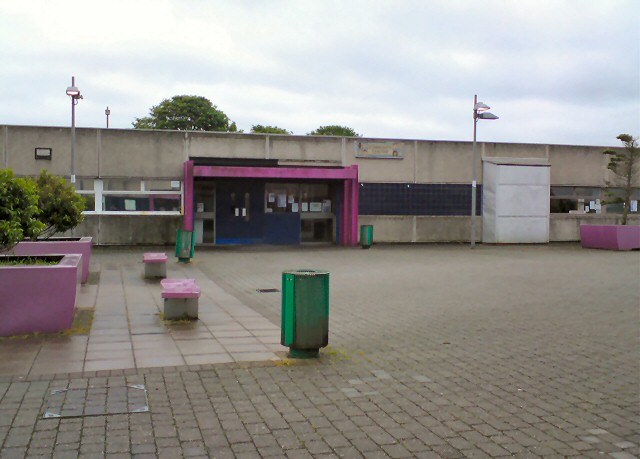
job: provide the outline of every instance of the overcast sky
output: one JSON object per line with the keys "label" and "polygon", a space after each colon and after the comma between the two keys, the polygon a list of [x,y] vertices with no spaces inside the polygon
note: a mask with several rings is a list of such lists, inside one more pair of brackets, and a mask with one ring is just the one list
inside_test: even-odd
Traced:
{"label": "overcast sky", "polygon": [[148,115],[150,107],[176,94],[206,96],[246,133],[255,124],[277,125],[302,135],[324,124],[348,125],[366,137],[442,140],[471,140],[473,135],[472,107],[474,93],[501,119],[478,122],[478,141],[599,145],[616,145],[618,133],[640,134],[640,0],[334,0],[227,0],[81,0],[0,0],[0,124],[70,126],[70,101],[65,91],[73,75],[85,98],[77,106],[77,127],[106,127],[105,107],[110,106],[112,128],[131,128],[135,118]]}

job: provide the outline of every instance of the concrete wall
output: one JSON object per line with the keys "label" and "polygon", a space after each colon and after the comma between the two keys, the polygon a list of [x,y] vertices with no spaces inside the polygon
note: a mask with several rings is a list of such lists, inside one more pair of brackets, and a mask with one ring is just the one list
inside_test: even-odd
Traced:
{"label": "concrete wall", "polygon": [[[466,216],[454,217],[438,217],[360,216],[359,225],[372,225],[374,229],[374,242],[460,242],[465,243],[470,240],[470,217]],[[580,240],[580,224],[620,224],[621,217],[591,214],[551,214],[549,225],[549,242],[574,242]],[[482,217],[478,216],[476,220],[476,241],[482,240]],[[629,216],[628,225],[640,225],[640,216]]]}
{"label": "concrete wall", "polygon": [[342,155],[343,149],[343,143],[341,138],[335,137],[293,136],[270,136],[269,158],[274,159],[306,163],[313,163],[314,161],[327,162],[332,162],[338,165],[342,165],[343,161]]}
{"label": "concrete wall", "polygon": [[175,245],[177,231],[182,223],[182,216],[134,215],[86,215],[82,224],[64,235],[69,236],[92,236],[94,244],[99,245]]}
{"label": "concrete wall", "polygon": [[[292,164],[327,166],[345,166],[358,164],[360,182],[417,183],[470,183],[472,179],[472,143],[441,141],[275,135],[110,129],[77,128],[76,175],[92,178],[119,177],[175,178],[182,176],[182,165],[188,157],[275,159],[283,165]],[[71,160],[70,128],[2,125],[0,129],[0,166],[13,168],[18,175],[37,175],[43,167],[58,175],[69,175]],[[610,174],[606,167],[607,157],[601,154],[605,147],[523,144],[477,143],[478,157],[546,158],[551,162],[551,185],[603,186]],[[356,158],[357,142],[401,144],[404,155],[401,159]],[[53,148],[52,161],[34,159],[34,150],[37,146]],[[482,184],[482,168],[478,166],[478,183]]]}
{"label": "concrete wall", "polygon": [[[549,226],[550,234],[550,241],[580,241],[580,224],[587,224],[604,225],[607,224],[621,224],[621,215],[616,216],[612,215],[582,214],[551,214]],[[640,215],[629,215],[627,225],[640,225]]]}
{"label": "concrete wall", "polygon": [[[359,216],[359,225],[372,225],[374,229],[374,242],[464,242],[470,239],[471,230],[470,217],[464,216],[441,217],[437,216]],[[476,240],[481,240],[481,229],[482,221],[481,217],[477,217],[476,226]]]}
{"label": "concrete wall", "polygon": [[240,134],[204,133],[197,133],[191,132],[183,136],[186,145],[184,149],[187,155],[197,157],[212,157],[265,159],[265,154],[266,136],[254,135],[256,136],[248,136]]}
{"label": "concrete wall", "polygon": [[[144,177],[163,178],[180,177],[183,173],[183,165],[185,160],[184,145],[184,133],[155,131],[119,130],[103,129],[105,130],[91,130],[99,140],[99,177]],[[90,152],[82,151],[78,148],[77,150],[82,152],[82,161]]]}

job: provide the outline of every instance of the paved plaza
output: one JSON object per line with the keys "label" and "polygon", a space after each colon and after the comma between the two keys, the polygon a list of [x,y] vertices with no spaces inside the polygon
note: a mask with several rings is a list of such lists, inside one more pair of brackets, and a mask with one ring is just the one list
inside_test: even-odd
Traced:
{"label": "paved plaza", "polygon": [[[587,250],[574,243],[538,246],[436,245],[376,245],[368,250],[330,246],[213,248],[199,250],[188,266],[169,259],[169,277],[194,277],[202,288],[199,321],[192,323],[163,322],[159,282],[143,279],[142,253],[151,248],[95,248],[89,283],[81,287],[78,305],[94,322],[62,335],[0,339],[0,457],[170,458],[193,457],[237,458],[516,457],[608,457],[620,459],[640,457],[640,253]],[[290,269],[322,269],[330,272],[330,341],[318,360],[291,360],[279,343],[281,296],[281,272]]]}

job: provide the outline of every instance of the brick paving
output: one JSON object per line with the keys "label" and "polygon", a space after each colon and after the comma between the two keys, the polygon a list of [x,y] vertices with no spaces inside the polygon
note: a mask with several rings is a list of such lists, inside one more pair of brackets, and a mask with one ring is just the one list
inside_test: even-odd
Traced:
{"label": "brick paving", "polygon": [[[280,293],[257,293],[257,289],[280,288],[280,272],[294,268],[319,268],[331,272],[330,344],[318,360],[302,361],[265,359],[149,368],[131,367],[56,374],[28,373],[16,362],[14,374],[0,375],[0,457],[174,458],[179,457],[251,458],[270,457],[434,457],[609,457],[622,459],[640,456],[640,254],[584,250],[574,244],[544,246],[480,246],[472,251],[463,245],[375,246],[369,250],[330,247],[213,249],[199,251],[190,270],[239,306],[246,306],[254,316],[279,327]],[[52,389],[114,387],[143,383],[148,391],[149,412],[66,418],[43,419]],[[102,283],[106,266],[121,257],[136,256],[97,249],[95,256]],[[43,345],[22,339],[10,349]],[[7,355],[0,341],[0,354],[6,363]]]}

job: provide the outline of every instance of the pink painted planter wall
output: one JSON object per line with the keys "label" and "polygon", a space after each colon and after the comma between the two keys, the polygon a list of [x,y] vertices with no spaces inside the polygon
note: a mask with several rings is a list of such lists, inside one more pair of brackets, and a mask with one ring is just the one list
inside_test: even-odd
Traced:
{"label": "pink painted planter wall", "polygon": [[640,225],[581,225],[580,228],[581,241],[582,247],[591,248],[613,250],[627,250],[640,249]]}
{"label": "pink painted planter wall", "polygon": [[54,254],[71,254],[78,253],[82,255],[82,284],[86,283],[89,275],[89,268],[92,251],[92,237],[83,237],[78,240],[75,238],[53,238],[45,240],[35,241],[23,241],[17,244],[13,250],[13,254],[24,256]]}
{"label": "pink painted planter wall", "polygon": [[60,331],[68,328],[72,325],[74,314],[77,290],[79,285],[82,254],[70,254],[64,256],[58,265],[29,266],[0,266],[0,336],[9,336],[37,332],[47,333]]}

